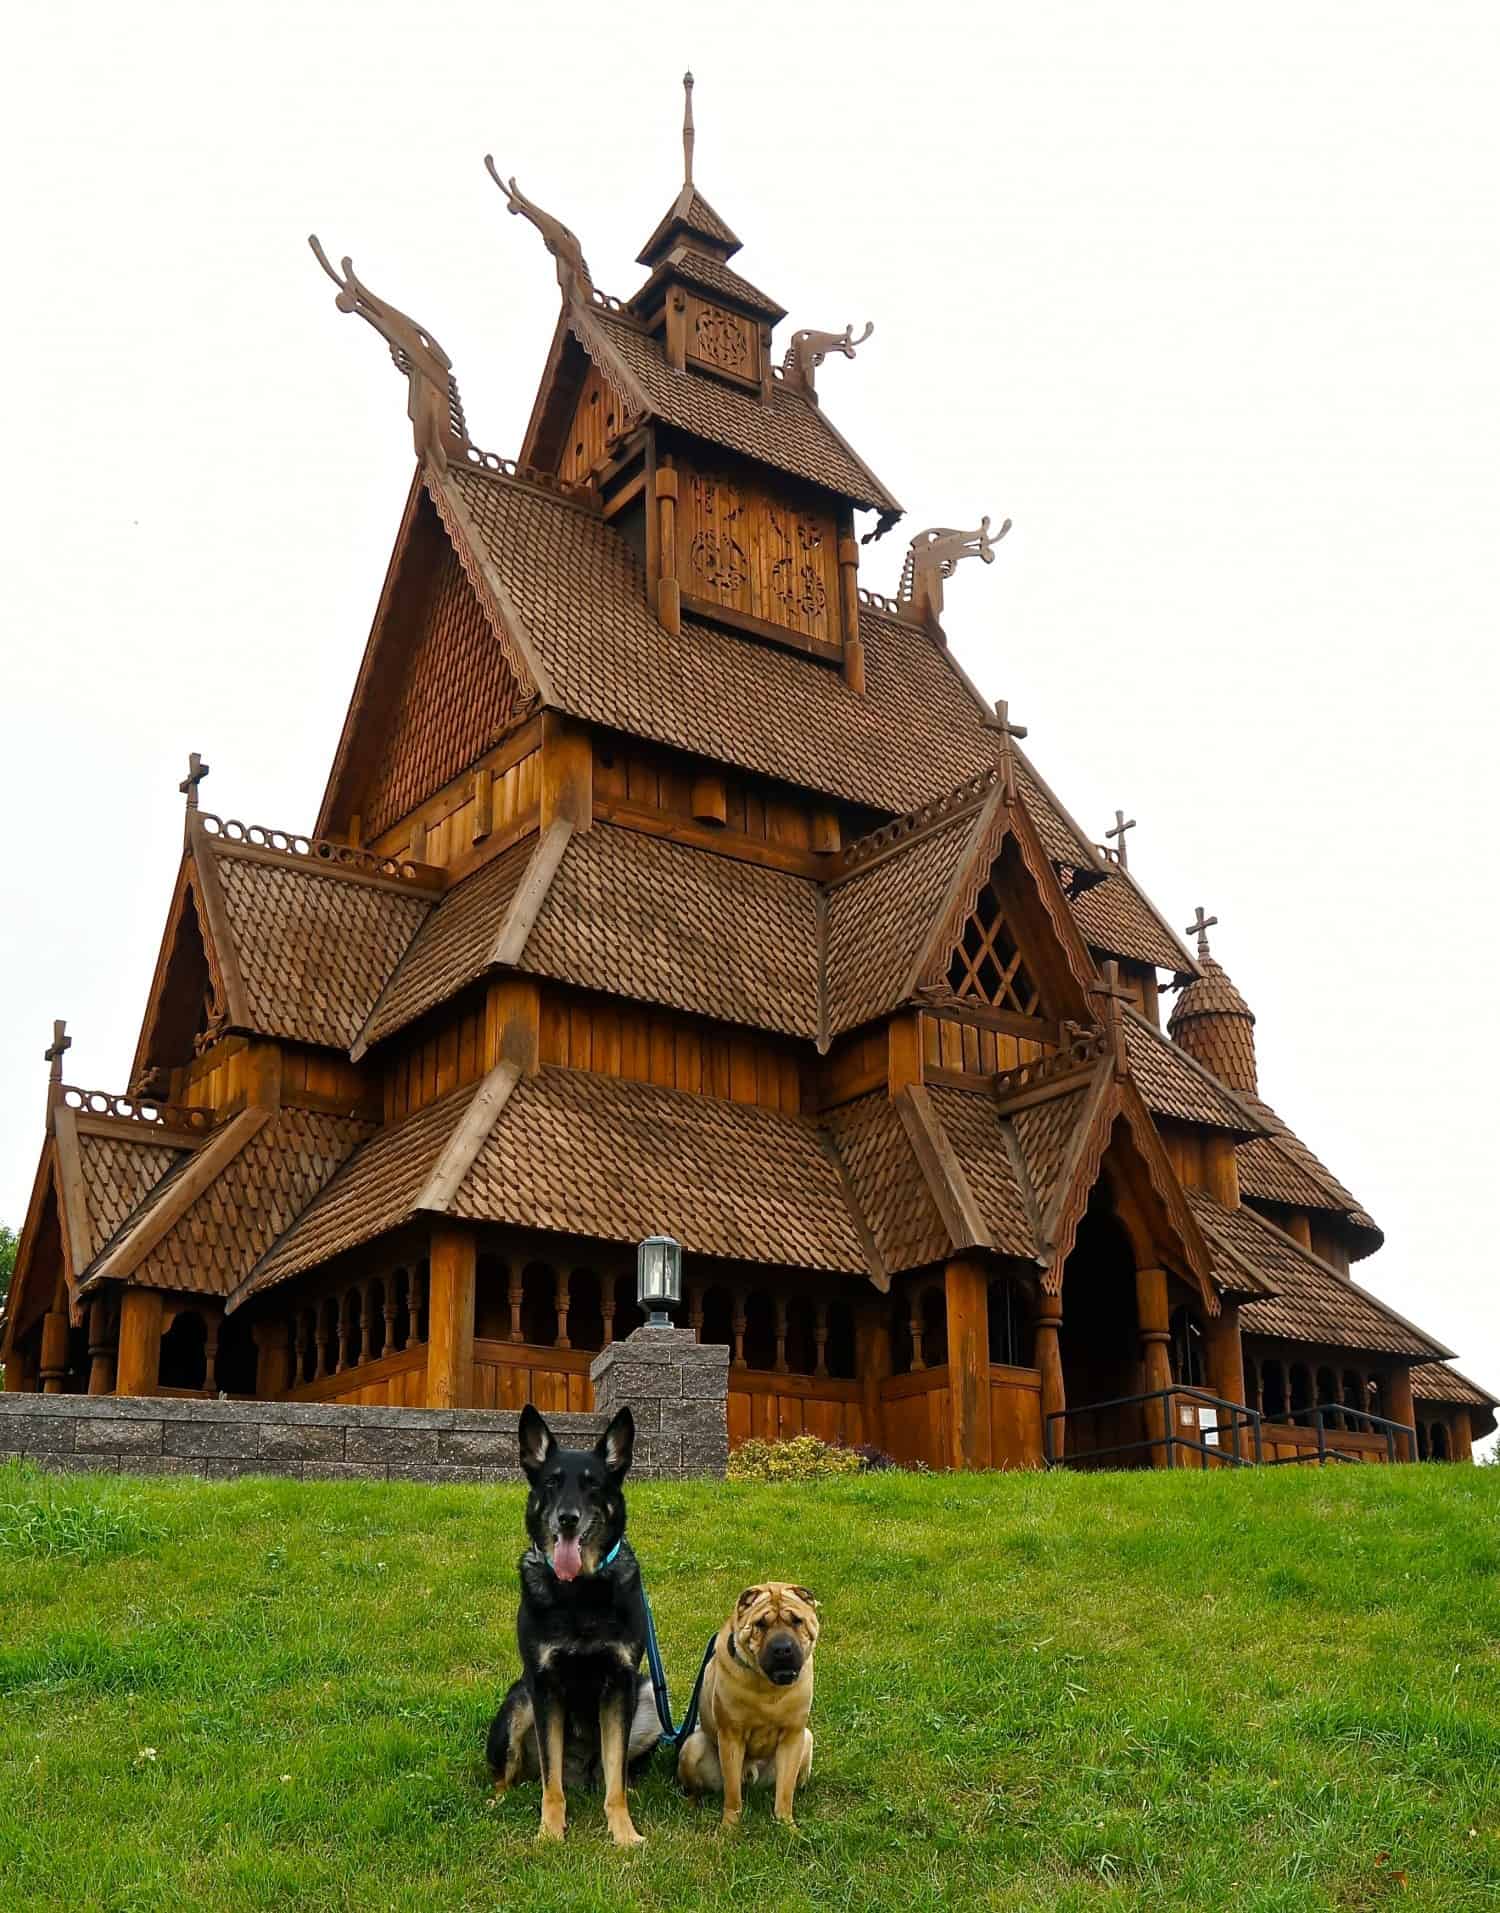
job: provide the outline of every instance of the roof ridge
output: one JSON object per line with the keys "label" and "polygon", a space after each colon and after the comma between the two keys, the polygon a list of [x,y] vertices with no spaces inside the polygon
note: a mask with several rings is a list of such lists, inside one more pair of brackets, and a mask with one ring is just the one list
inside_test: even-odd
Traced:
{"label": "roof ridge", "polygon": [[204,839],[229,854],[250,850],[265,858],[286,858],[288,866],[316,874],[353,880],[372,878],[388,879],[414,887],[442,888],[445,876],[439,868],[349,844],[221,817],[212,812],[197,812]]}
{"label": "roof ridge", "polygon": [[999,767],[993,766],[967,777],[953,787],[852,842],[841,852],[841,867],[826,885],[830,889],[875,861],[981,809],[999,778]]}
{"label": "roof ridge", "polygon": [[554,502],[577,509],[590,517],[601,517],[602,507],[595,489],[587,483],[566,480],[537,468],[488,453],[477,453],[465,465],[451,463],[446,477],[467,472],[499,484],[539,492]]}

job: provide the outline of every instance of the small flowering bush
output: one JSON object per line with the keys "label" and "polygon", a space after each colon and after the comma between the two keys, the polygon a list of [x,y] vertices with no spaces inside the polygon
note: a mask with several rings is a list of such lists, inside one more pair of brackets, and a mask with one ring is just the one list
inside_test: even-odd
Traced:
{"label": "small flowering bush", "polygon": [[860,1473],[867,1465],[855,1450],[827,1444],[815,1436],[804,1435],[775,1443],[753,1440],[744,1443],[730,1455],[727,1471],[729,1480],[768,1482],[804,1481]]}

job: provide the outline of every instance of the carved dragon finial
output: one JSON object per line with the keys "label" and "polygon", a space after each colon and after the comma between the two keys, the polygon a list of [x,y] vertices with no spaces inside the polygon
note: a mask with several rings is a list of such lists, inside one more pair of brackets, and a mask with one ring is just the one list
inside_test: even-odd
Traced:
{"label": "carved dragon finial", "polygon": [[315,234],[307,242],[322,268],[339,290],[335,301],[340,312],[358,314],[386,340],[394,364],[409,380],[408,414],[413,426],[415,448],[419,458],[430,459],[439,471],[446,469],[450,453],[461,457],[468,451],[469,441],[456,379],[452,377],[451,360],[427,329],[371,292],[359,279],[348,256],[341,260],[342,275],[335,271]]}
{"label": "carved dragon finial", "polygon": [[852,322],[840,333],[803,329],[793,333],[782,367],[783,381],[816,402],[815,371],[831,353],[839,353],[853,361],[857,350],[873,335],[873,322],[866,322],[863,332],[856,339]]}
{"label": "carved dragon finial", "polygon": [[586,304],[592,301],[594,290],[592,278],[577,236],[564,224],[524,195],[513,176],[508,181],[501,176],[492,157],[486,154],[484,164],[494,182],[506,196],[508,209],[512,214],[523,216],[537,229],[556,264],[558,282],[565,300],[577,299]]}
{"label": "carved dragon finial", "polygon": [[978,529],[970,532],[948,527],[931,527],[917,534],[910,543],[898,595],[901,604],[912,607],[919,621],[937,620],[943,608],[942,585],[964,558],[977,556],[987,565],[994,561],[994,549],[1012,527],[1008,517],[992,535],[989,515],[984,516]]}

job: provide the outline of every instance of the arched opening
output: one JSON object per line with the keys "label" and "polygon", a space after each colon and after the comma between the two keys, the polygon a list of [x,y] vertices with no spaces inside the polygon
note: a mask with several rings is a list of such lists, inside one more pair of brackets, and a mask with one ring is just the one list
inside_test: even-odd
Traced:
{"label": "arched opening", "polygon": [[343,1301],[343,1327],[342,1364],[344,1368],[351,1368],[359,1365],[362,1359],[363,1333],[363,1296],[357,1287],[349,1290]]}
{"label": "arched opening", "polygon": [[1342,1378],[1342,1401],[1346,1410],[1356,1411],[1355,1415],[1348,1418],[1347,1425],[1358,1428],[1361,1424],[1357,1418],[1358,1413],[1364,1410],[1365,1406],[1360,1378],[1354,1370],[1344,1370]]}
{"label": "arched opening", "polygon": [[925,1289],[921,1298],[921,1316],[924,1360],[929,1368],[945,1365],[948,1357],[946,1296],[944,1290],[935,1283]]}
{"label": "arched opening", "polygon": [[572,1348],[596,1352],[603,1347],[603,1314],[601,1277],[594,1271],[585,1267],[572,1271],[569,1290],[568,1335]]}
{"label": "arched opening", "polygon": [[[1331,1367],[1324,1366],[1318,1369],[1316,1379],[1316,1403],[1326,1409],[1341,1402],[1341,1393],[1337,1372]],[[1335,1407],[1333,1412],[1325,1412],[1324,1422],[1327,1427],[1340,1428],[1345,1426],[1344,1416]]]}
{"label": "arched opening", "polygon": [[745,1309],[744,1359],[747,1368],[768,1371],[775,1368],[776,1343],[775,1312],[771,1297],[760,1290],[747,1295]]}
{"label": "arched opening", "polygon": [[1128,1233],[1112,1208],[1107,1187],[1101,1183],[1095,1190],[1064,1268],[1061,1294],[1064,1324],[1059,1340],[1066,1402],[1070,1413],[1066,1428],[1067,1451],[1080,1459],[1095,1449],[1124,1449],[1101,1459],[1098,1465],[1111,1468],[1149,1465],[1147,1451],[1126,1446],[1144,1439],[1146,1425],[1140,1407],[1095,1409],[1095,1405],[1138,1394],[1142,1388],[1136,1291],[1136,1259]]}
{"label": "arched opening", "polygon": [[1430,1457],[1436,1461],[1447,1461],[1450,1457],[1450,1450],[1447,1425],[1441,1421],[1433,1421],[1430,1430]]}
{"label": "arched opening", "polygon": [[706,1289],[702,1299],[702,1322],[699,1340],[705,1344],[733,1347],[733,1297],[727,1288],[717,1285]]}
{"label": "arched opening", "polygon": [[1417,1459],[1422,1462],[1431,1459],[1431,1446],[1428,1423],[1418,1419],[1415,1424],[1417,1443]]}
{"label": "arched opening", "polygon": [[231,1396],[254,1397],[256,1390],[258,1353],[251,1327],[240,1312],[227,1317],[221,1325],[216,1368],[217,1388]]}
{"label": "arched opening", "polygon": [[554,1272],[550,1265],[532,1262],[523,1270],[521,1313],[522,1338],[525,1343],[537,1346],[552,1347],[557,1330],[556,1292]]}
{"label": "arched opening", "polygon": [[1290,1370],[1290,1407],[1292,1420],[1302,1425],[1311,1425],[1312,1417],[1310,1413],[1313,1403],[1313,1384],[1311,1370],[1303,1363],[1293,1363]]}
{"label": "arched opening", "polygon": [[856,1375],[855,1326],[853,1305],[847,1301],[835,1300],[829,1304],[825,1353],[825,1362],[830,1376],[839,1379],[854,1379]]}
{"label": "arched opening", "polygon": [[1287,1403],[1284,1365],[1273,1357],[1261,1363],[1261,1390],[1262,1414],[1267,1421],[1280,1423],[1286,1419]]}
{"label": "arched opening", "polygon": [[810,1376],[815,1373],[817,1365],[816,1308],[812,1300],[804,1296],[793,1298],[787,1308],[786,1361],[789,1372]]}
{"label": "arched opening", "polygon": [[475,1333],[478,1338],[488,1340],[508,1340],[510,1332],[509,1267],[502,1258],[489,1254],[480,1254],[476,1261],[475,1308]]}
{"label": "arched opening", "polygon": [[410,1294],[411,1272],[402,1266],[392,1270],[390,1278],[395,1300],[393,1321],[395,1348],[399,1351],[410,1347],[413,1338],[410,1310]]}
{"label": "arched opening", "polygon": [[646,1322],[647,1317],[637,1298],[637,1279],[634,1271],[618,1273],[614,1279],[614,1300],[613,1339],[618,1341],[627,1337]]}
{"label": "arched opening", "polygon": [[999,1275],[989,1281],[987,1294],[990,1361],[996,1364],[1027,1367],[1033,1364],[1031,1315],[1026,1296],[1019,1283],[1010,1275]]}
{"label": "arched opening", "polygon": [[191,1390],[204,1388],[206,1379],[206,1325],[201,1314],[192,1310],[181,1310],[160,1340],[159,1383],[160,1387]]}

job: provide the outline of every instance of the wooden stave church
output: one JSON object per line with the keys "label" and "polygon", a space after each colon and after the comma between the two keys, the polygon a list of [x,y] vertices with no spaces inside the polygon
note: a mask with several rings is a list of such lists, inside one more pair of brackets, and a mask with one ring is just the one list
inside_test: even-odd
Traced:
{"label": "wooden stave church", "polygon": [[[955,661],[942,626],[942,579],[996,540],[941,528],[913,539],[896,599],[860,586],[856,512],[886,533],[902,509],[822,410],[818,368],[864,341],[804,331],[772,362],[780,307],[728,265],[740,242],[693,184],[690,82],[683,186],[639,256],[647,280],[627,302],[596,292],[575,236],[490,170],[554,257],[562,309],[518,463],[474,448],[448,358],[430,335],[343,270],[337,304],[379,330],[407,381],[418,466],[313,835],[246,827],[199,809],[200,760],[187,777],[184,850],[126,1096],[67,1085],[56,1031],[44,1140],[0,1346],[8,1389],[439,1406],[587,1408],[592,1353],[635,1326],[633,1243],[664,1229],[684,1242],[686,1313],[700,1338],[730,1343],[730,1440],[806,1430],[940,1467],[1031,1466],[1069,1454],[1121,1465],[1168,1460],[1161,1401],[1112,1403],[1186,1384],[1260,1411],[1264,1458],[1407,1456],[1367,1415],[1415,1427],[1422,1457],[1463,1459],[1495,1425],[1495,1399],[1449,1366],[1450,1351],[1355,1284],[1350,1269],[1382,1241],[1362,1207],[1258,1095],[1252,1013],[1209,950],[1202,911],[1190,952],[1129,874],[1123,813],[1109,847],[1089,840]],[[1249,1433],[1211,1409],[1222,1443],[1249,1454]],[[1161,975],[1179,995],[1161,1031]]]}

